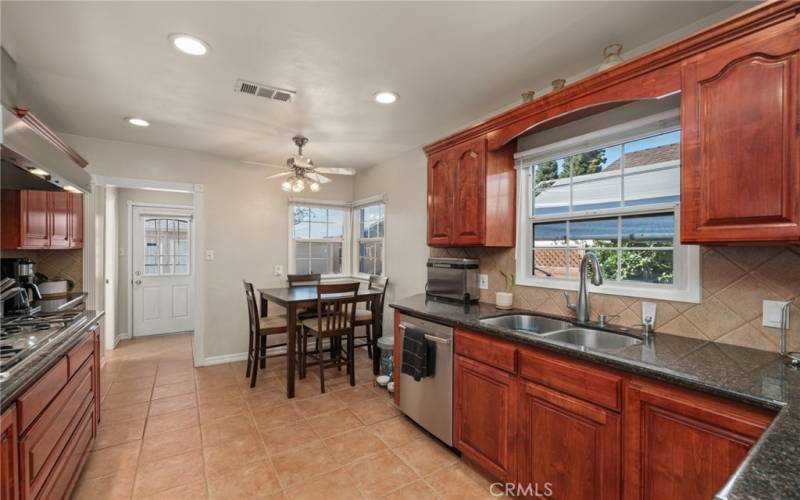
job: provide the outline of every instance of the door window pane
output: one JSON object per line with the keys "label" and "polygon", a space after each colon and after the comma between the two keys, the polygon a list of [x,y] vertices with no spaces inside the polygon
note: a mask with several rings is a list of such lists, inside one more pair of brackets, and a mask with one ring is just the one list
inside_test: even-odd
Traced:
{"label": "door window pane", "polygon": [[185,275],[190,273],[190,247],[189,220],[177,218],[165,218],[152,217],[141,220],[144,227],[144,276],[160,276]]}

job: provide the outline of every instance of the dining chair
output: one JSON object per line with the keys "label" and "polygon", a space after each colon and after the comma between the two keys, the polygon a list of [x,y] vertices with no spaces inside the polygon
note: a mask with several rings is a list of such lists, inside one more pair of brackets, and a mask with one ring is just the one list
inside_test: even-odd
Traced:
{"label": "dining chair", "polygon": [[[334,366],[341,370],[342,356],[342,336],[347,338],[347,350],[345,358],[350,385],[355,386],[354,343],[355,317],[357,302],[357,294],[360,284],[356,283],[317,285],[317,309],[315,318],[306,319],[302,323],[301,356],[301,365],[300,376],[305,378],[307,365],[319,365],[320,391],[325,394],[324,371],[326,367]],[[325,361],[322,346],[324,339],[330,340],[332,359]],[[308,352],[308,336],[315,337],[315,352]],[[311,358],[315,362],[309,363],[307,358]]]}
{"label": "dining chair", "polygon": [[370,275],[368,287],[370,291],[381,291],[380,297],[367,303],[366,308],[356,308],[355,327],[365,326],[365,335],[355,336],[354,341],[365,340],[361,343],[356,343],[354,347],[367,347],[368,357],[371,359],[373,355],[372,348],[372,339],[373,311],[378,310],[382,312],[384,307],[385,297],[389,279],[388,277],[375,275]]}
{"label": "dining chair", "polygon": [[[321,274],[288,274],[287,278],[290,288],[302,286],[318,286],[321,282]],[[312,307],[298,309],[298,319],[302,321],[316,316],[316,308]]]}
{"label": "dining chair", "polygon": [[[255,387],[259,368],[266,369],[266,359],[273,357],[283,356],[286,354],[279,354],[267,355],[267,338],[271,335],[284,334],[288,332],[286,316],[282,315],[259,317],[255,293],[252,283],[243,280],[248,309],[249,331],[249,340],[246,376],[250,378],[250,388]],[[286,346],[286,343],[278,343],[268,347],[277,347]]]}

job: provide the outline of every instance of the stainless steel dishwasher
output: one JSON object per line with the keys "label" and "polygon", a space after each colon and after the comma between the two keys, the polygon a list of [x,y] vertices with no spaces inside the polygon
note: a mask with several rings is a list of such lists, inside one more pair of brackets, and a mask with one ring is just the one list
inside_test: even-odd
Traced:
{"label": "stainless steel dishwasher", "polygon": [[410,375],[400,373],[400,409],[409,417],[446,444],[452,447],[453,421],[453,408],[452,404],[453,388],[453,329],[449,327],[406,315],[401,314],[399,327],[400,335],[400,366],[402,366],[402,346],[406,328],[413,327],[425,332],[425,338],[436,344],[436,362],[434,375],[417,381]]}

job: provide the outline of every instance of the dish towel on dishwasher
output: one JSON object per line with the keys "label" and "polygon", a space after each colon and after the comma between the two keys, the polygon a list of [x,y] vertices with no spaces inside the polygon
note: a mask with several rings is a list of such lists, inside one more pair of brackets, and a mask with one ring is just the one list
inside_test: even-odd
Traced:
{"label": "dish towel on dishwasher", "polygon": [[435,343],[425,339],[425,332],[413,327],[406,327],[403,342],[402,364],[401,369],[402,373],[411,375],[416,382],[426,377],[431,377],[435,374],[436,352],[436,347]]}

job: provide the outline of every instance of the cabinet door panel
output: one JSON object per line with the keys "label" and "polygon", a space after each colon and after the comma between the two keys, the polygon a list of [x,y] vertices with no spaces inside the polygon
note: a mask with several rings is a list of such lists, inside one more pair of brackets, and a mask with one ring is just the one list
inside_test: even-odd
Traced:
{"label": "cabinet door panel", "polygon": [[528,487],[540,492],[550,490],[552,498],[565,499],[596,499],[601,500],[619,498],[621,489],[620,447],[620,417],[615,413],[533,383],[520,382],[520,393],[518,482],[523,488]]}
{"label": "cabinet door panel", "polygon": [[18,448],[17,450],[18,439],[17,416],[14,404],[0,416],[0,500],[18,500],[20,495],[19,479]]}
{"label": "cabinet door panel", "polygon": [[479,465],[498,479],[510,481],[513,477],[513,451],[516,405],[515,377],[507,373],[458,355],[455,356],[454,444],[464,455]]}
{"label": "cabinet door panel", "polygon": [[682,78],[683,157],[682,172],[682,241],[689,242],[761,241],[800,239],[800,169],[797,156],[797,126],[798,48],[795,35],[790,35],[786,26],[779,26],[693,58],[684,66]]}
{"label": "cabinet door panel", "polygon": [[51,229],[50,238],[50,246],[56,248],[69,247],[69,224],[70,226],[69,201],[70,193],[66,192],[52,192],[48,193],[50,214],[50,225]]}
{"label": "cabinet door panel", "polygon": [[454,166],[455,172],[454,194],[453,245],[479,245],[483,243],[485,234],[484,229],[486,209],[486,159],[485,140],[482,138],[464,146],[456,148],[454,152],[455,160]]}
{"label": "cabinet door panel", "polygon": [[20,196],[21,210],[21,246],[26,247],[47,247],[50,243],[49,237],[50,231],[49,202],[48,192],[44,191],[22,191]]}
{"label": "cabinet door panel", "polygon": [[76,193],[69,193],[69,248],[82,248],[83,244],[83,195]]}
{"label": "cabinet door panel", "polygon": [[428,245],[448,246],[451,242],[453,218],[453,182],[454,182],[452,165],[446,153],[430,157],[428,169]]}

